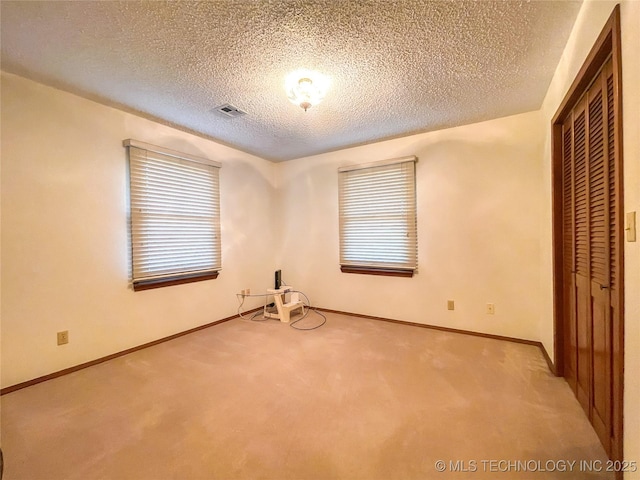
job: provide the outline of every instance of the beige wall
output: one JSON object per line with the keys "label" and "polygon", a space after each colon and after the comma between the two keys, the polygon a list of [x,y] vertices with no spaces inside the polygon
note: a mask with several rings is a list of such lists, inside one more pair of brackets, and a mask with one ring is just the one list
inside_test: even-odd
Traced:
{"label": "beige wall", "polygon": [[[538,235],[540,194],[541,123],[537,112],[457,128],[423,134],[277,165],[211,142],[10,74],[3,74],[2,134],[2,278],[4,284],[2,309],[3,387],[36,377],[236,313],[236,291],[248,287],[258,291],[271,284],[273,268],[283,268],[285,280],[307,291],[314,303],[330,308],[531,339],[537,338],[539,327]],[[222,197],[223,271],[218,280],[136,293],[128,287],[127,196],[126,161],[121,140],[130,137],[222,161],[221,179]],[[414,279],[390,278],[341,274],[338,265],[337,204],[337,167],[344,164],[415,154],[421,157],[417,167],[420,255],[420,272]],[[55,346],[55,331],[70,330],[70,345]],[[496,315],[485,314],[486,302],[496,303]],[[456,311],[446,311],[447,299],[456,300]]]}
{"label": "beige wall", "polygon": [[[332,309],[535,340],[539,333],[539,233],[541,190],[542,123],[538,111],[456,128],[416,135],[291,161],[279,165],[279,212],[287,221],[281,237],[281,264],[285,280],[308,293],[313,304]],[[384,277],[341,273],[339,265],[337,169],[341,166],[399,157],[417,154],[417,186],[419,273],[412,278]],[[486,315],[485,310],[488,302],[495,303],[496,315]],[[447,299],[455,300],[455,311],[447,311]]]}
{"label": "beige wall", "polygon": [[[272,256],[273,230],[269,221],[274,195],[273,164],[204,139],[8,74],[2,74],[2,331],[2,386],[8,386],[235,314],[237,305],[235,293],[243,288],[261,289],[271,283],[275,265]],[[223,162],[220,174],[223,269],[217,280],[133,293],[128,286],[127,194],[126,154],[121,141],[129,137]],[[56,331],[70,330],[70,344],[57,347]]]}
{"label": "beige wall", "polygon": [[[621,2],[623,96],[624,210],[640,212],[640,57],[640,1],[586,1],[581,8],[574,28],[550,86],[541,111],[544,124],[545,139],[544,154],[542,166],[544,198],[540,238],[542,257],[540,278],[543,297],[539,335],[550,353],[553,348],[553,323],[552,284],[546,280],[552,276],[551,239],[551,209],[550,122],[616,4]],[[625,243],[625,392],[624,430],[625,458],[630,461],[640,462],[640,243]],[[640,472],[624,476],[626,478],[640,478]]]}

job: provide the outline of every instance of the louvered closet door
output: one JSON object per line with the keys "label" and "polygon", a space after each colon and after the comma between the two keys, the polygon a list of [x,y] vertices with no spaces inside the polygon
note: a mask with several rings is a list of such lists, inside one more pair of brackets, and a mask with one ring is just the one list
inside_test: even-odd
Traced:
{"label": "louvered closet door", "polygon": [[608,171],[616,165],[611,165],[613,158],[613,119],[608,112],[612,95],[607,95],[608,80],[612,80],[611,62],[609,61],[589,91],[589,181],[590,217],[590,283],[592,327],[593,383],[591,401],[591,421],[606,450],[609,452],[612,433],[612,357],[613,351],[611,303],[611,288],[612,278],[615,274],[615,261],[612,262],[611,247],[615,242],[615,203],[612,210],[611,201],[615,202],[615,177]]}
{"label": "louvered closet door", "polygon": [[577,352],[576,303],[577,294],[575,272],[575,220],[574,209],[575,201],[574,192],[573,115],[569,115],[563,126],[563,166],[562,170],[563,180],[563,273],[564,282],[563,289],[564,310],[567,319],[564,323],[565,330],[564,334],[566,345],[564,350],[565,354],[564,364],[565,368],[565,377],[575,393],[577,386]]}
{"label": "louvered closet door", "polygon": [[573,148],[574,156],[574,209],[575,289],[575,324],[577,349],[576,356],[576,396],[587,413],[589,409],[589,396],[591,381],[591,338],[589,286],[589,210],[587,144],[587,100],[584,96],[574,110],[573,115],[574,144]]}
{"label": "louvered closet door", "polygon": [[612,65],[609,61],[565,121],[563,127],[563,251],[565,332],[565,376],[592,423],[607,452],[611,453],[612,424],[613,368],[613,335],[612,322],[616,317],[619,307],[611,300],[616,297],[619,279],[617,257],[618,252],[616,223],[618,216],[616,201],[616,181],[614,141],[613,80]]}
{"label": "louvered closet door", "polygon": [[616,408],[621,409],[622,402],[617,402],[616,398],[621,399],[623,389],[622,384],[622,374],[615,375],[615,372],[622,372],[622,366],[618,363],[622,356],[621,337],[615,333],[621,331],[622,314],[620,302],[623,285],[622,271],[623,253],[621,229],[622,225],[622,212],[621,181],[620,154],[615,148],[616,127],[618,118],[614,101],[614,83],[613,64],[610,60],[604,68],[604,83],[606,103],[605,116],[606,126],[606,158],[608,181],[608,232],[609,257],[608,261],[609,275],[607,331],[610,339],[604,345],[603,357],[609,362],[606,369],[606,374],[609,378],[607,385],[609,404],[606,405],[606,412],[601,416],[603,423],[602,428],[595,426],[608,454],[613,458],[622,458],[621,439],[616,439],[617,423],[622,421],[622,415],[616,415]]}

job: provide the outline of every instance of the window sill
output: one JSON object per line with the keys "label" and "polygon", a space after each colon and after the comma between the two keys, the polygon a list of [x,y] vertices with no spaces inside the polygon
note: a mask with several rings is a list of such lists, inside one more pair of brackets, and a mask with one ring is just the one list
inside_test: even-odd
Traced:
{"label": "window sill", "polygon": [[139,291],[165,287],[170,286],[196,282],[214,279],[218,277],[219,272],[215,271],[213,272],[209,272],[192,275],[184,275],[159,279],[135,281],[133,284],[134,291]]}
{"label": "window sill", "polygon": [[411,270],[407,270],[390,268],[360,267],[348,266],[341,266],[341,271],[344,273],[367,274],[370,275],[391,276],[402,277],[413,277],[415,271]]}

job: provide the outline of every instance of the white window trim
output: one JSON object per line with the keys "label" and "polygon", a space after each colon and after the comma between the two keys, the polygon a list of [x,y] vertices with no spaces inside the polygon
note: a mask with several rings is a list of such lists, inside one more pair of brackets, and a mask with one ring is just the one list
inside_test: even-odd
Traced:
{"label": "white window trim", "polygon": [[397,158],[372,162],[361,164],[351,165],[340,167],[338,170],[339,173],[381,166],[388,166],[400,163],[412,162],[416,163],[419,159],[415,156],[406,156]]}
{"label": "white window trim", "polygon": [[134,147],[153,152],[182,159],[204,164],[219,168],[223,167],[221,163],[207,158],[184,153],[159,146],[131,139],[127,139],[123,141],[123,146],[128,147]]}

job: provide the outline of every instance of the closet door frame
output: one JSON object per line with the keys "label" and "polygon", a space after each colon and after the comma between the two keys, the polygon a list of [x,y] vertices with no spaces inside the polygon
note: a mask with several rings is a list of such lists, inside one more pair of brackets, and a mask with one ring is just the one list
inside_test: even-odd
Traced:
{"label": "closet door frame", "polygon": [[624,274],[623,255],[624,251],[623,194],[622,109],[622,93],[620,33],[620,6],[617,4],[552,120],[552,184],[553,260],[554,322],[554,375],[565,376],[565,321],[570,318],[564,310],[565,301],[563,287],[565,281],[563,267],[563,206],[562,202],[563,182],[563,124],[578,100],[589,87],[593,79],[611,55],[613,66],[613,105],[615,117],[614,130],[614,140],[616,176],[615,194],[617,209],[615,214],[616,248],[615,268],[620,282],[615,297],[610,300],[617,305],[616,314],[612,319],[612,368],[613,382],[612,415],[613,433],[611,453],[612,460],[623,460],[623,418],[624,298]]}

